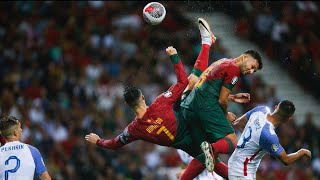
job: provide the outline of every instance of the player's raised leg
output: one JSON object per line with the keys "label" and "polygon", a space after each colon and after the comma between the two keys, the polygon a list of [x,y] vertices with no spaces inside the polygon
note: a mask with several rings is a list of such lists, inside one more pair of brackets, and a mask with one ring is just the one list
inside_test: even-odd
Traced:
{"label": "player's raised leg", "polygon": [[189,84],[185,91],[192,90],[199,77],[202,73],[208,66],[209,54],[211,45],[215,44],[216,38],[213,34],[209,25],[203,18],[199,18],[198,21],[198,25],[201,37],[201,42],[202,44],[200,52],[192,70],[191,73],[188,78],[189,82]]}

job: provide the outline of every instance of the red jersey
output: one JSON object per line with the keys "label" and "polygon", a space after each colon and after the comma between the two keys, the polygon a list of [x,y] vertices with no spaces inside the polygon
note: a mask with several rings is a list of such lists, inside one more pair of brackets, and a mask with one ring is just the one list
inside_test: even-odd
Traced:
{"label": "red jersey", "polygon": [[211,64],[200,76],[200,80],[196,83],[194,88],[188,96],[187,96],[185,101],[181,103],[181,106],[188,109],[199,110],[199,109],[204,110],[214,109],[217,105],[220,106],[219,99],[221,88],[223,86],[227,88],[231,91],[237,82],[240,77],[241,72],[239,67],[236,65],[234,60],[230,59],[222,59],[220,62]]}
{"label": "red jersey", "polygon": [[177,78],[177,83],[173,85],[165,92],[158,96],[154,102],[148,107],[146,112],[142,118],[135,118],[125,129],[122,133],[115,138],[107,140],[102,139],[97,141],[97,145],[103,147],[111,149],[116,149],[124,145],[136,140],[143,140],[152,143],[165,146],[171,146],[173,143],[177,134],[177,119],[174,113],[173,105],[180,97],[186,87],[187,87],[188,83],[187,75],[186,74],[181,61],[179,61],[178,64],[174,64],[175,71]]}

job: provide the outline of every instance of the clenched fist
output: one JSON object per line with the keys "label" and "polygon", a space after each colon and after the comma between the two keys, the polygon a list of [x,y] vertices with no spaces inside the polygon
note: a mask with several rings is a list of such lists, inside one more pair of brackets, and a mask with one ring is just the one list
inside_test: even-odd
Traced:
{"label": "clenched fist", "polygon": [[96,144],[96,143],[100,138],[97,134],[91,133],[87,135],[86,134],[85,139],[89,142],[95,144]]}
{"label": "clenched fist", "polygon": [[172,55],[177,54],[177,50],[171,46],[170,45],[167,49],[166,47],[166,51],[167,55],[171,56]]}
{"label": "clenched fist", "polygon": [[302,149],[298,150],[301,151],[304,155],[305,156],[309,158],[310,160],[312,156],[311,155],[311,151],[310,151],[307,149]]}

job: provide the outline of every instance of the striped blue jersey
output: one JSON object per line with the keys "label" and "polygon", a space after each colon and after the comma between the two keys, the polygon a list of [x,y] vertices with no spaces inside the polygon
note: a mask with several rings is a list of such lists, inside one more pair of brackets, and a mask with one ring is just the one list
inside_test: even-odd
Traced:
{"label": "striped blue jersey", "polygon": [[269,122],[266,118],[268,113],[270,113],[270,109],[265,106],[259,106],[247,112],[245,115],[248,120],[244,130],[239,139],[235,150],[231,156],[228,161],[228,175],[235,176],[246,177],[250,179],[255,179],[255,175],[258,168],[261,160],[264,155],[268,153],[272,156],[278,157],[283,150],[283,148],[279,142],[278,136],[275,132],[275,128],[273,124]]}
{"label": "striped blue jersey", "polygon": [[33,180],[35,174],[39,176],[47,170],[44,163],[41,155],[37,148],[19,141],[14,141],[12,142],[7,142],[4,146],[0,147],[0,180],[10,180],[12,179],[17,180]]}

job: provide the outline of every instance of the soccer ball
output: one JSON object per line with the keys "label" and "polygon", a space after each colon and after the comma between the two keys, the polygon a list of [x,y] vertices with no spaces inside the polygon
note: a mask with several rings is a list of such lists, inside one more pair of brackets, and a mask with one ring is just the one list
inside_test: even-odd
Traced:
{"label": "soccer ball", "polygon": [[143,14],[144,20],[148,23],[152,25],[156,25],[162,22],[166,15],[166,10],[164,6],[161,3],[157,2],[150,2],[145,6],[143,10]]}

